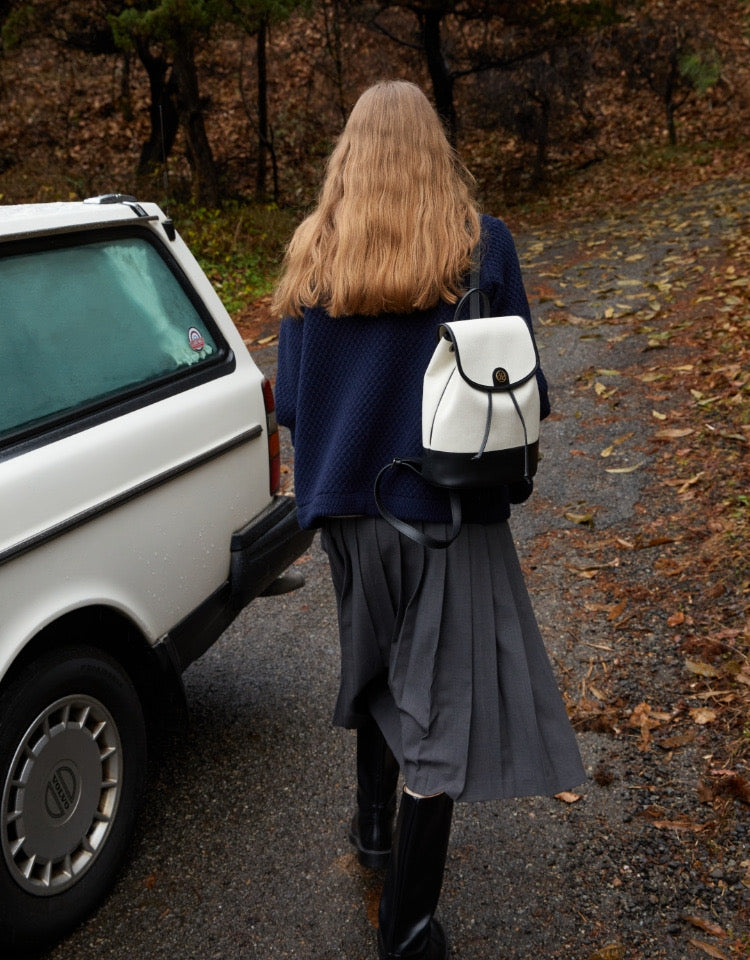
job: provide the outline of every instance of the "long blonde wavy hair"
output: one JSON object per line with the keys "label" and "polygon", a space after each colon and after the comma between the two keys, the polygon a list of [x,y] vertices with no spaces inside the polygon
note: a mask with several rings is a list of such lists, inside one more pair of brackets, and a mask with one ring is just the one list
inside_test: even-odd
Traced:
{"label": "long blonde wavy hair", "polygon": [[283,315],[301,316],[304,307],[323,306],[331,316],[372,315],[431,308],[441,299],[454,303],[462,291],[462,279],[469,270],[472,250],[480,238],[480,223],[470,186],[472,180],[447,140],[439,117],[419,87],[403,80],[375,84],[360,96],[331,155],[316,209],[298,226],[288,247],[274,299],[274,309]]}

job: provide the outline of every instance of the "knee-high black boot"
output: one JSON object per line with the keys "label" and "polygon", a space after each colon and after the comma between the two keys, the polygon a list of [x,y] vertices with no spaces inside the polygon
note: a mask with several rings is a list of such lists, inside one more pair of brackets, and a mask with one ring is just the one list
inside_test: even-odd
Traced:
{"label": "knee-high black boot", "polygon": [[390,863],[380,902],[378,943],[381,960],[447,960],[449,951],[444,932],[434,916],[441,890],[454,802],[444,793],[433,797],[418,798],[404,792],[401,801]]}
{"label": "knee-high black boot", "polygon": [[357,809],[350,827],[349,838],[356,848],[359,862],[364,866],[374,869],[386,867],[390,856],[392,841],[393,824],[396,808],[396,789],[399,771],[398,765],[379,728],[374,720],[370,720],[357,730]]}

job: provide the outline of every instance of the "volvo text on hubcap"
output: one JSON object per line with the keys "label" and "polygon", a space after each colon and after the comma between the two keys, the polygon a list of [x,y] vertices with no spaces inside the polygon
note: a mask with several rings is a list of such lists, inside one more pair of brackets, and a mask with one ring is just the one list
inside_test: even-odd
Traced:
{"label": "volvo text on hubcap", "polygon": [[51,704],[31,724],[20,741],[7,775],[2,794],[2,851],[12,877],[26,891],[42,896],[59,893],[76,882],[89,868],[102,848],[115,817],[121,790],[122,768],[122,748],[119,735],[111,714],[97,699],[82,695],[70,695]]}

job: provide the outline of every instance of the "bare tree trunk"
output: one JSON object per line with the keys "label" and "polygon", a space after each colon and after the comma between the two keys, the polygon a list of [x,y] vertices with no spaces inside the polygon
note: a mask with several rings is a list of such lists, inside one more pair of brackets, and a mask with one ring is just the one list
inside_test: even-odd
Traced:
{"label": "bare tree trunk", "polygon": [[257,102],[258,124],[258,151],[256,173],[255,197],[258,202],[262,202],[265,198],[266,192],[266,179],[267,157],[269,141],[267,63],[266,53],[267,31],[267,17],[263,16],[260,21],[256,36],[257,40]]}
{"label": "bare tree trunk", "polygon": [[454,81],[443,54],[441,32],[442,14],[438,11],[427,11],[420,18],[421,22],[423,45],[432,84],[436,110],[445,124],[450,142],[455,146],[457,141],[457,118],[453,94]]}
{"label": "bare tree trunk", "polygon": [[219,187],[217,170],[207,135],[199,92],[196,66],[192,49],[184,43],[178,45],[175,52],[173,70],[180,110],[180,121],[185,132],[188,155],[193,177],[192,190],[193,199],[200,204],[210,207],[219,206]]}
{"label": "bare tree trunk", "polygon": [[116,95],[116,100],[117,108],[123,117],[128,122],[132,122],[134,116],[131,92],[131,52],[124,52],[119,59],[115,68],[115,78],[117,83],[118,91]]}
{"label": "bare tree trunk", "polygon": [[544,97],[539,100],[540,112],[540,119],[537,133],[536,152],[535,160],[532,175],[532,182],[534,185],[541,183],[544,177],[544,173],[550,137],[549,133],[551,110],[551,103],[549,97]]}
{"label": "bare tree trunk", "polygon": [[179,123],[179,117],[174,95],[174,84],[172,80],[167,80],[169,65],[162,57],[152,55],[146,46],[138,44],[137,54],[149,77],[150,95],[149,111],[150,127],[149,139],[142,145],[137,171],[138,175],[147,175],[164,162],[171,152],[176,136]]}
{"label": "bare tree trunk", "polygon": [[676,146],[677,141],[675,117],[677,106],[675,102],[675,91],[679,76],[679,66],[676,54],[670,55],[669,71],[665,82],[664,97],[668,137],[671,146]]}
{"label": "bare tree trunk", "polygon": [[324,26],[327,49],[333,65],[333,79],[337,93],[338,108],[342,123],[346,122],[347,113],[344,92],[344,60],[342,44],[342,14],[340,0],[330,0],[321,4],[324,20]]}

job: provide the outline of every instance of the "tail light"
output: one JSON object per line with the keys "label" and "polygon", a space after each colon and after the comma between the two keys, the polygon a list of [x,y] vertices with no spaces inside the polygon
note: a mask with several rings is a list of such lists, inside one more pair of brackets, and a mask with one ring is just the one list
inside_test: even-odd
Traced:
{"label": "tail light", "polygon": [[265,407],[268,444],[270,490],[271,495],[276,495],[280,486],[280,439],[275,411],[275,401],[272,387],[269,379],[263,379],[262,386]]}

